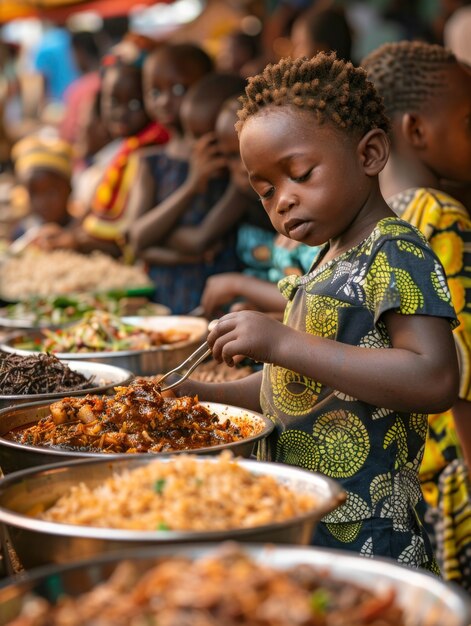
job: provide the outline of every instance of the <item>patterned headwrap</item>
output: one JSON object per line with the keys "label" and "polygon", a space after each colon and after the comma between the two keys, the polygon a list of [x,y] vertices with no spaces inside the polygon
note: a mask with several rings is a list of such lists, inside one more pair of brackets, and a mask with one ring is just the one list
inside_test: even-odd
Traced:
{"label": "patterned headwrap", "polygon": [[31,171],[40,169],[55,172],[70,180],[72,172],[72,156],[73,158],[72,146],[67,142],[61,139],[52,137],[44,137],[37,135],[29,135],[16,143],[12,149],[12,156],[17,176],[24,177]]}

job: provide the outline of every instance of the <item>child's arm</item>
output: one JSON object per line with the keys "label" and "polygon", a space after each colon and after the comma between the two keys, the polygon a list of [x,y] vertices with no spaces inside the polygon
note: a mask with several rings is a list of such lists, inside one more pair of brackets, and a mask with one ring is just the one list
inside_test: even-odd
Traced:
{"label": "child's arm", "polygon": [[187,178],[183,184],[172,194],[137,220],[130,226],[129,237],[131,245],[135,253],[147,247],[160,244],[167,236],[178,220],[186,211],[195,195],[203,191],[209,179],[225,166],[225,160],[220,156],[214,143],[214,137],[212,133],[200,138],[197,142],[191,158],[190,170]]}
{"label": "child's arm", "polygon": [[248,301],[261,311],[268,312],[284,311],[286,304],[286,299],[283,297],[275,284],[250,276],[239,273],[225,273],[212,276],[207,280],[201,301],[205,314],[209,316],[226,304],[237,298],[242,298]]}
{"label": "child's arm", "polygon": [[170,236],[168,240],[168,246],[183,252],[197,253],[203,253],[214,241],[228,233],[235,224],[241,219],[245,212],[247,204],[243,195],[233,184],[229,186],[222,198],[212,207],[202,222],[195,226],[182,226],[176,229]]}
{"label": "child's arm", "polygon": [[129,222],[132,224],[141,216],[149,212],[154,205],[155,191],[156,180],[155,181],[148,163],[145,157],[136,157],[140,160],[137,169],[135,182],[130,190],[127,202],[127,211],[130,218]]}
{"label": "child's arm", "polygon": [[299,373],[330,387],[369,404],[403,412],[437,413],[447,409],[455,402],[458,391],[458,364],[450,324],[446,319],[422,315],[401,315],[389,310],[382,316],[391,340],[392,348],[377,349],[354,346],[295,330],[257,312],[244,311],[225,315],[207,336],[216,361],[233,364],[233,356],[244,355],[258,361],[275,364]]}
{"label": "child's arm", "polygon": [[188,395],[193,396],[197,395],[201,401],[216,402],[229,405],[238,406],[246,409],[260,412],[260,392],[262,376],[262,372],[259,371],[242,379],[225,383],[206,383],[189,379],[174,390],[178,396]]}
{"label": "child's arm", "polygon": [[182,253],[168,248],[153,246],[141,251],[140,258],[150,264],[155,265],[171,266],[185,264],[193,264],[200,263],[205,259],[200,255],[191,255]]}

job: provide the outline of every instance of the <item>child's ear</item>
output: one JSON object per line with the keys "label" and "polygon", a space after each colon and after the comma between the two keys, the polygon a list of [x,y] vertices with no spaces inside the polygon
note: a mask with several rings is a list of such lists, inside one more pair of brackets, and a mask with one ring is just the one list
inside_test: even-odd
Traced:
{"label": "child's ear", "polygon": [[400,123],[401,131],[403,136],[406,140],[413,148],[420,149],[424,148],[426,144],[426,129],[421,116],[411,113],[404,113],[401,118]]}
{"label": "child's ear", "polygon": [[358,152],[360,160],[366,175],[371,176],[375,176],[379,174],[385,166],[389,156],[390,148],[390,142],[385,132],[381,129],[376,128],[369,131],[362,137],[358,145]]}

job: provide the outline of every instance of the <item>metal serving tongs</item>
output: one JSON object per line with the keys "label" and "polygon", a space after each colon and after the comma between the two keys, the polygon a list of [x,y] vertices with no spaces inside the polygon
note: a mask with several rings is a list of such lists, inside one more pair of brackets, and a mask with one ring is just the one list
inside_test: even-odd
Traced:
{"label": "metal serving tongs", "polygon": [[[173,389],[178,386],[187,379],[192,372],[211,354],[211,349],[208,343],[206,341],[198,347],[188,358],[173,369],[164,374],[158,381],[159,385],[171,375],[174,374],[179,374],[180,378],[166,387],[161,388],[162,392]],[[211,331],[216,325],[218,320],[213,320],[208,326],[208,331]]]}

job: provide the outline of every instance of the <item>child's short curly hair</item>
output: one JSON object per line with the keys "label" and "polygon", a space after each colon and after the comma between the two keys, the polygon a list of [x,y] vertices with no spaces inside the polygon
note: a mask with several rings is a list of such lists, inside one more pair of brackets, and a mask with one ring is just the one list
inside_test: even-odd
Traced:
{"label": "child's short curly hair", "polygon": [[383,98],[387,115],[392,117],[396,114],[414,110],[421,111],[430,102],[430,98],[442,88],[446,83],[444,72],[450,65],[457,62],[455,55],[449,50],[441,46],[417,41],[402,41],[394,43],[384,44],[364,58],[361,64],[367,72],[369,78],[374,84],[379,93]]}
{"label": "child's short curly hair", "polygon": [[289,105],[315,113],[319,124],[328,120],[346,131],[364,134],[375,127],[389,132],[389,122],[384,112],[383,104],[371,82],[367,80],[366,73],[363,69],[354,67],[351,63],[338,59],[334,53],[327,54],[322,52],[312,58],[282,59],[276,64],[268,65],[262,73],[250,78],[245,90],[246,94],[241,100],[243,105],[238,113],[239,119],[235,127],[240,131],[245,121],[265,107]]}

